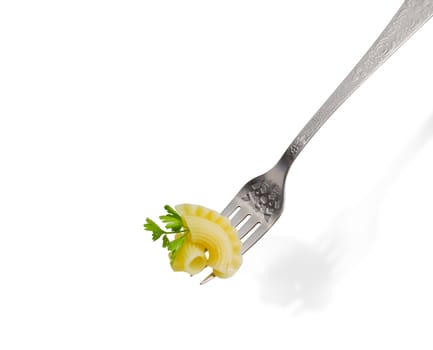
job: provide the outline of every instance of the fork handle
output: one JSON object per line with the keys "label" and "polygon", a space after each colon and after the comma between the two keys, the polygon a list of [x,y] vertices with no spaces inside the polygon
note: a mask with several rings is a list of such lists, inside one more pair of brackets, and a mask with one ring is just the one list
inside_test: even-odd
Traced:
{"label": "fork handle", "polygon": [[295,159],[310,140],[328,119],[355,90],[383,63],[433,15],[433,0],[406,0],[399,9],[385,29],[357,64],[303,128],[290,145],[278,163],[288,170]]}

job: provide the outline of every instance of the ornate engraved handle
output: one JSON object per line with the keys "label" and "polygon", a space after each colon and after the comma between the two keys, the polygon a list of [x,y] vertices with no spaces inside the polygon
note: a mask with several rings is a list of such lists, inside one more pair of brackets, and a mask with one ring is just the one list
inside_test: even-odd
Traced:
{"label": "ornate engraved handle", "polygon": [[385,29],[359,62],[325,102],[300,132],[291,144],[284,154],[279,163],[288,169],[294,160],[313,136],[329,118],[354,91],[412,35],[433,15],[433,0],[406,0],[399,9]]}

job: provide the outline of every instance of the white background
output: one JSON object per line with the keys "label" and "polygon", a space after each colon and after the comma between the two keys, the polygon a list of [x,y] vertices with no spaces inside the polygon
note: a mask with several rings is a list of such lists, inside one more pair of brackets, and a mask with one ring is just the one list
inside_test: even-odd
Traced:
{"label": "white background", "polygon": [[360,58],[400,6],[400,0],[328,1],[152,1],[2,1],[0,8],[0,349],[224,349],[268,347],[274,349],[432,349],[433,310],[433,225],[431,212],[433,204],[433,95],[433,23],[428,23],[344,104],[304,150],[287,177],[285,211],[265,238],[245,256],[244,264],[235,277],[199,286],[201,277],[171,272],[166,254],[142,227],[146,217],[157,218],[165,204],[197,203],[220,211],[246,181],[270,168],[315,111]]}

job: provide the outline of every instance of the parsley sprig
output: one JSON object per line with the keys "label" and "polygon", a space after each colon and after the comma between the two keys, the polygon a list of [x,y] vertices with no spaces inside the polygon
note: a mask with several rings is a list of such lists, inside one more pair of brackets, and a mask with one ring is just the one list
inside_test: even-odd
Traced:
{"label": "parsley sprig", "polygon": [[[183,222],[180,215],[173,208],[168,205],[165,205],[164,208],[168,214],[159,216],[159,219],[164,223],[165,229],[163,229],[151,219],[146,218],[146,222],[144,225],[144,229],[148,231],[152,232],[152,240],[155,241],[162,237],[162,247],[167,248],[170,253],[171,262],[174,260],[185,239],[186,235],[188,232],[188,228],[184,226]],[[176,238],[170,240],[168,236],[172,234],[178,234]]]}

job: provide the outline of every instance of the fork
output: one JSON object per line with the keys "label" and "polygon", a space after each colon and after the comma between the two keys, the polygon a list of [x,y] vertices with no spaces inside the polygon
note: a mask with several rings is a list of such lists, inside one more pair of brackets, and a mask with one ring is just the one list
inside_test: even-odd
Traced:
{"label": "fork", "polygon": [[[245,253],[266,234],[279,218],[283,212],[285,182],[288,172],[294,161],[309,141],[330,117],[355,90],[382,64],[425,23],[433,16],[433,0],[405,0],[384,30],[361,59],[298,134],[279,160],[269,171],[248,181],[228,204],[221,214],[229,218],[232,225],[237,228],[239,238],[243,241],[241,253]],[[215,277],[211,272],[200,284],[206,283]]]}

